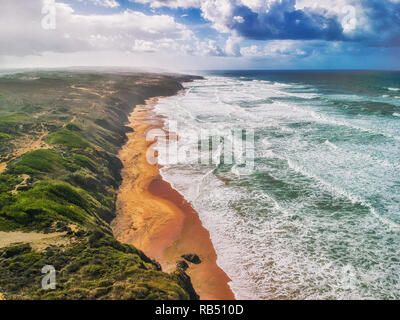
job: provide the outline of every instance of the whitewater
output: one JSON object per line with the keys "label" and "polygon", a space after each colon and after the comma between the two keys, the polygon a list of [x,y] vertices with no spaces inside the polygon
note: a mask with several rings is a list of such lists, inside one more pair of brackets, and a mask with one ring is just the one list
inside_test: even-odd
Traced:
{"label": "whitewater", "polygon": [[198,137],[195,133],[207,129],[217,134],[240,128],[254,131],[254,170],[248,175],[237,174],[237,166],[218,161],[221,151],[220,145],[213,150],[211,156],[218,159],[207,164],[197,163],[188,157],[177,163],[169,163],[160,150],[161,175],[191,203],[199,214],[202,222],[209,231],[218,256],[218,263],[232,280],[230,285],[237,299],[400,299],[400,101],[397,96],[400,78],[399,74],[385,74],[281,72],[208,73],[204,79],[185,84],[186,89],[180,95],[160,99],[154,110],[166,119],[165,128],[171,132],[171,121],[180,140],[174,142],[190,151],[197,147]]}

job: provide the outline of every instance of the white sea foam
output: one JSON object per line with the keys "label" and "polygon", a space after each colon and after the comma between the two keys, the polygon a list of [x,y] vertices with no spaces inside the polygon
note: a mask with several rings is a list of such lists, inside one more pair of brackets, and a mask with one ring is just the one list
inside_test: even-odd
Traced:
{"label": "white sea foam", "polygon": [[[162,176],[189,201],[193,204],[210,235],[218,255],[218,263],[232,279],[230,285],[238,299],[335,299],[400,298],[400,270],[390,261],[397,259],[399,248],[388,243],[400,243],[399,219],[388,214],[398,211],[394,201],[400,201],[395,191],[398,184],[400,168],[396,155],[400,147],[396,139],[400,134],[396,119],[389,120],[351,117],[341,114],[322,102],[309,103],[318,93],[312,88],[266,81],[213,77],[187,84],[190,89],[183,95],[162,99],[154,110],[170,119],[177,120],[180,141],[188,146],[196,140],[195,132],[201,129],[213,129],[217,134],[233,128],[243,127],[255,129],[258,139],[256,145],[256,175],[248,177],[235,176],[235,165],[224,169],[220,162],[222,150],[219,144],[213,152],[214,163],[207,166],[187,162],[177,165],[166,165],[161,170]],[[263,103],[264,99],[283,96],[292,97],[294,101],[277,99],[272,103]],[[370,135],[382,135],[382,145],[372,145]],[[368,143],[353,142],[353,136]],[[246,100],[252,105],[246,109]]]}
{"label": "white sea foam", "polygon": [[400,225],[381,216],[373,206],[364,199],[360,198],[360,197],[340,188],[339,186],[333,185],[312,173],[306,170],[289,159],[287,159],[289,165],[292,169],[313,180],[317,182],[328,191],[338,196],[339,197],[343,197],[347,199],[354,204],[359,204],[364,206],[368,208],[373,215],[380,221],[392,229],[396,230],[400,230]]}
{"label": "white sea foam", "polygon": [[338,147],[334,144],[332,143],[328,140],[327,140],[323,143],[330,147],[334,149],[338,149]]}

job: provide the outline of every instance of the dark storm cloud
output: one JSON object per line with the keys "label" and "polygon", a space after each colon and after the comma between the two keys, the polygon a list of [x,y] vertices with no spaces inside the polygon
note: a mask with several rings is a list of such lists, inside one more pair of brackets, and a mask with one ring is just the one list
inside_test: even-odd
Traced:
{"label": "dark storm cloud", "polygon": [[342,26],[335,17],[327,17],[321,14],[311,11],[295,10],[293,5],[291,5],[291,1],[283,1],[282,3],[276,2],[267,13],[257,13],[252,11],[247,7],[242,5],[235,8],[233,13],[235,17],[241,17],[244,19],[233,19],[229,27],[240,35],[249,39],[264,40],[278,39],[309,40],[319,39],[328,40],[345,40]]}
{"label": "dark storm cloud", "polygon": [[395,2],[391,1],[368,0],[362,3],[369,22],[369,32],[363,34],[359,34],[357,40],[369,43],[369,44],[377,46],[400,46],[400,1]]}
{"label": "dark storm cloud", "polygon": [[[364,43],[371,46],[400,46],[400,0],[365,0],[361,1],[349,0],[331,1],[323,0],[314,2],[310,1],[303,7],[296,6],[296,0],[270,0],[249,2],[244,0],[205,0],[201,8],[205,18],[213,22],[213,26],[220,31],[233,33],[246,39],[255,40],[316,40],[339,41],[350,41]],[[346,11],[349,7],[354,9],[355,27],[349,30],[346,26],[348,12]],[[259,6],[254,6],[255,2]]]}

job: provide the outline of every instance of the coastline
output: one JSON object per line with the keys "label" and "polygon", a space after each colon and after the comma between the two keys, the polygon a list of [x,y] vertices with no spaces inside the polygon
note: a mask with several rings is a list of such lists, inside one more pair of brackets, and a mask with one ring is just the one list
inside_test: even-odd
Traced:
{"label": "coastline", "polygon": [[194,287],[201,299],[217,300],[230,300],[235,298],[228,284],[230,280],[226,274],[217,264],[217,256],[208,232],[203,226],[196,211],[192,207],[170,184],[161,178],[158,165],[152,165],[146,161],[146,153],[148,148],[153,142],[146,141],[145,133],[151,129],[161,129],[163,125],[163,119],[152,111],[154,105],[159,98],[153,98],[146,101],[146,105],[137,105],[129,117],[129,125],[134,131],[127,134],[128,140],[120,152],[119,157],[123,164],[122,176],[123,181],[118,194],[117,203],[117,216],[112,223],[112,228],[115,236],[120,242],[132,244],[160,263],[164,271],[169,272],[175,270],[177,261],[182,260],[181,254],[196,253],[203,262],[197,265],[190,263],[187,272],[191,279]]}
{"label": "coastline", "polygon": [[[1,175],[0,194],[3,198],[0,225],[4,240],[0,250],[0,294],[2,298],[14,300],[197,300],[198,296],[194,291],[189,276],[180,269],[170,273],[162,272],[160,264],[152,260],[134,246],[121,244],[115,239],[110,225],[116,214],[116,198],[122,179],[121,175],[122,163],[117,157],[126,140],[128,118],[134,105],[145,104],[145,99],[155,96],[171,96],[183,89],[181,82],[191,80],[190,76],[132,73],[127,74],[71,72],[56,70],[22,74],[0,80],[0,92],[11,99],[9,104],[3,108],[7,116],[2,118],[2,128],[8,130],[1,137],[5,142],[0,151],[0,169],[4,168],[4,160],[9,164]],[[57,286],[57,290],[37,290],[42,278],[41,268],[46,265],[53,265],[57,272],[57,281],[66,285]],[[28,112],[19,102],[22,97],[28,97],[32,104]],[[33,75],[38,79],[34,81],[25,81]],[[18,268],[11,267],[17,262]]]}

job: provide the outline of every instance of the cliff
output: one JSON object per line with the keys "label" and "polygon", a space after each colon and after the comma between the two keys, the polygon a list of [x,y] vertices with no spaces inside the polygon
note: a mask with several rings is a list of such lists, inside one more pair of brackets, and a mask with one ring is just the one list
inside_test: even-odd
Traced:
{"label": "cliff", "polygon": [[[148,74],[150,73],[121,74],[54,71],[19,74],[0,78],[0,292],[6,299],[197,299],[189,278],[184,272],[178,270],[170,274],[162,272],[159,264],[132,246],[119,243],[114,238],[109,224],[115,216],[115,203],[117,191],[121,182],[120,173],[122,166],[116,155],[126,140],[128,116],[135,106],[154,96],[166,96],[175,94],[183,88],[180,82],[192,80],[187,76]],[[41,270],[44,265],[54,266],[56,273],[56,290],[43,290],[41,286],[42,275]]]}

